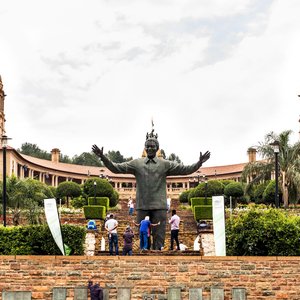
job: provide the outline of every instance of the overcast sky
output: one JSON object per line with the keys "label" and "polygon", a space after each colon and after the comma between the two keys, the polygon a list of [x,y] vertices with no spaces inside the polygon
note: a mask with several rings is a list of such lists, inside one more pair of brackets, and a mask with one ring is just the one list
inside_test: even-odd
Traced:
{"label": "overcast sky", "polygon": [[300,83],[300,0],[150,0],[92,0],[52,1],[28,0],[24,1],[11,0],[1,1],[0,10],[0,73],[7,96],[5,100],[6,132],[12,139],[9,144],[17,149],[25,142],[36,144],[43,150],[60,149],[62,154],[70,156],[90,151],[93,143],[104,147],[104,152],[117,149],[126,157],[141,157],[146,134],[151,131],[151,118],[158,134],[160,145],[167,155],[174,153],[186,164],[197,162],[200,151],[211,150],[211,158],[205,166],[215,166],[247,162],[247,149],[258,144],[270,130],[278,133],[289,129],[293,131],[292,143],[299,138]]}

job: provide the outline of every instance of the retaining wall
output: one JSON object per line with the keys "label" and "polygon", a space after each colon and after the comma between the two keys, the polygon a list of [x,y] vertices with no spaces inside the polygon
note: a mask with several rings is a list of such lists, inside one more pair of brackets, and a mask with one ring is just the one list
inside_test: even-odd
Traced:
{"label": "retaining wall", "polygon": [[[220,300],[245,299],[251,300],[280,299],[300,299],[300,257],[246,257],[158,256],[103,256],[99,257],[77,256],[0,256],[0,299],[59,299],[86,299],[86,296],[75,295],[75,289],[86,291],[87,281],[91,278],[95,281],[99,281],[100,285],[104,287],[107,299],[134,299],[197,299],[207,300],[216,299]],[[12,291],[30,291],[22,298],[8,298]],[[238,298],[234,295],[236,289],[246,292]],[[58,297],[57,292],[61,289],[65,292],[65,297]]]}

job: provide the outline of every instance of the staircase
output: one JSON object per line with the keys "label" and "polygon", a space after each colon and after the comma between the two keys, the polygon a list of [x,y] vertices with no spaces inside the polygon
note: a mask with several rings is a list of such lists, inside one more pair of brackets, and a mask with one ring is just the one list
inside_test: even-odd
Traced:
{"label": "staircase", "polygon": [[[119,255],[121,255],[123,246],[123,234],[128,225],[132,227],[135,235],[134,240],[133,251],[133,255],[200,255],[204,254],[201,241],[203,240],[202,236],[199,240],[200,246],[200,251],[194,251],[194,240],[198,237],[197,225],[192,212],[187,205],[185,210],[180,204],[178,200],[172,198],[171,209],[176,209],[177,213],[181,220],[180,225],[179,240],[188,247],[188,250],[182,251],[174,251],[168,250],[170,247],[170,226],[167,222],[166,229],[166,233],[165,246],[163,250],[159,251],[158,250],[140,251],[139,242],[139,228],[134,225],[133,221],[136,221],[136,212],[134,212],[133,216],[129,216],[129,210],[127,206],[127,199],[120,199],[119,202],[120,209],[118,210],[111,211],[118,223]],[[109,254],[107,233],[104,227],[104,221],[98,219],[97,224],[98,229],[95,235],[96,240],[95,249],[95,255],[97,256]],[[102,236],[105,240],[105,251],[101,251],[101,242]],[[208,232],[200,233],[200,236],[208,233],[212,233],[212,229]],[[171,213],[168,214],[168,220],[171,216]]]}

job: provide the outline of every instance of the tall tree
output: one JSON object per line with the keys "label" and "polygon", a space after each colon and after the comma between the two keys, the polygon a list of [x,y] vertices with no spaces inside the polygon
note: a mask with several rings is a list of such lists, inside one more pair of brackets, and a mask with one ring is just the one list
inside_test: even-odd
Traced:
{"label": "tall tree", "polygon": [[108,151],[107,156],[110,160],[116,163],[120,163],[132,160],[132,157],[128,158],[124,158],[124,156],[119,152],[121,151],[117,151],[111,150],[112,151]]}
{"label": "tall tree", "polygon": [[261,182],[270,177],[270,172],[275,170],[275,157],[273,148],[270,144],[275,141],[279,141],[279,152],[278,156],[279,172],[279,180],[283,196],[284,207],[288,207],[289,201],[289,195],[296,191],[298,195],[300,192],[300,142],[297,142],[293,145],[290,144],[290,136],[292,132],[290,129],[279,134],[271,132],[265,136],[265,140],[259,143],[257,150],[262,157],[263,161],[254,162],[247,165],[243,171],[243,178],[252,178],[252,183],[257,182]]}
{"label": "tall tree", "polygon": [[167,159],[171,161],[175,161],[179,163],[181,163],[181,161],[179,157],[174,153],[171,153],[168,157]]}
{"label": "tall tree", "polygon": [[26,155],[32,156],[38,158],[49,160],[51,160],[51,153],[48,152],[40,149],[36,144],[28,143],[27,142],[22,144],[20,149],[16,150],[19,152]]}
{"label": "tall tree", "polygon": [[76,155],[73,157],[72,162],[73,164],[89,166],[103,166],[102,162],[99,159],[94,153],[88,152],[84,152],[78,156]]}

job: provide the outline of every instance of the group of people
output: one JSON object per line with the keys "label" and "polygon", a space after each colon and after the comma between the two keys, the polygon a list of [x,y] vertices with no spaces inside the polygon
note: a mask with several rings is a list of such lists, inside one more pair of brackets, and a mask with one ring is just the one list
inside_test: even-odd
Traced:
{"label": "group of people", "polygon": [[[160,221],[156,223],[152,223],[149,216],[145,216],[145,217],[140,223],[132,222],[135,226],[139,228],[140,250],[145,251],[150,250],[151,244],[151,232],[152,228],[161,225]],[[118,221],[115,219],[113,214],[110,214],[108,218],[105,223],[105,228],[108,234],[109,251],[110,255],[119,255],[118,232],[117,234]],[[170,225],[171,233],[171,237],[170,250],[186,250],[187,248],[183,243],[179,242],[179,232],[180,218],[177,214],[175,209],[173,209],[171,218],[168,220]],[[132,227],[128,225],[125,230],[123,234],[123,243],[122,255],[133,255],[133,245],[134,233]],[[176,243],[176,247],[174,249],[174,242]],[[163,248],[159,249],[162,250]]]}

